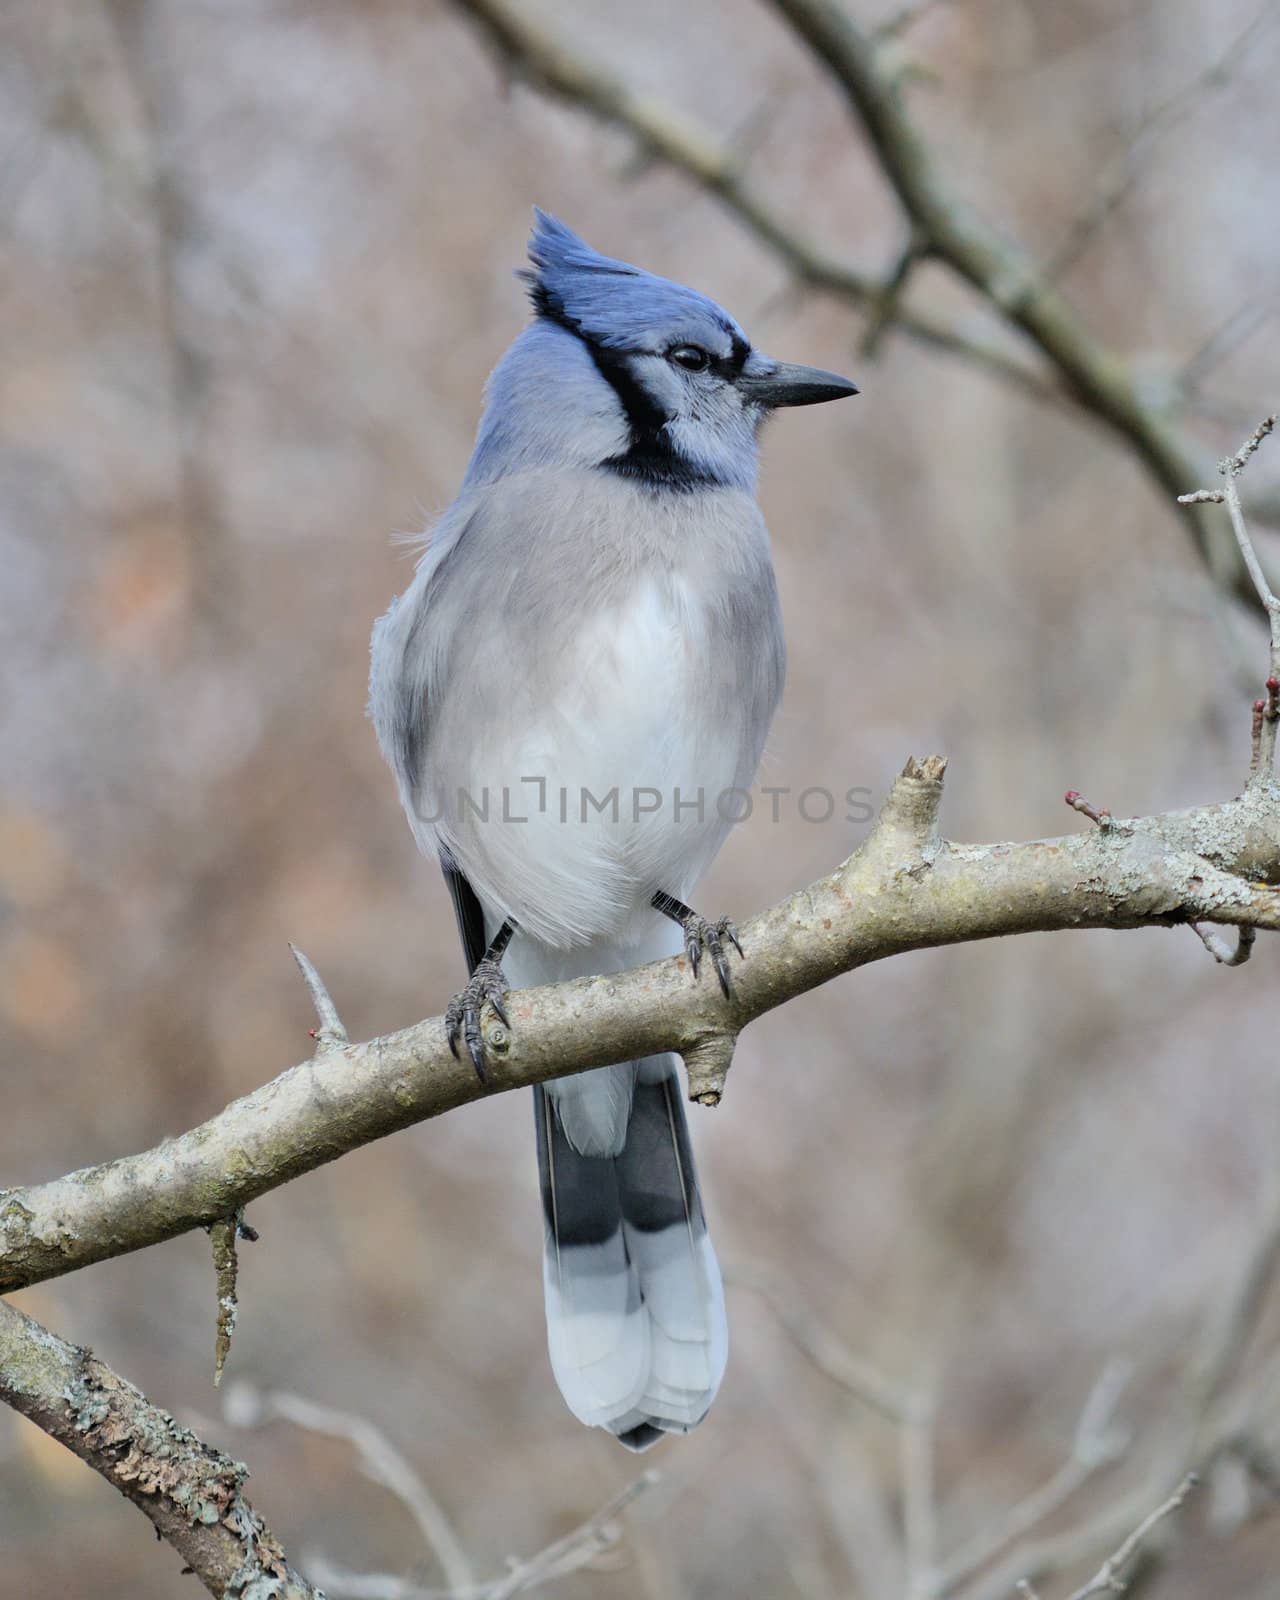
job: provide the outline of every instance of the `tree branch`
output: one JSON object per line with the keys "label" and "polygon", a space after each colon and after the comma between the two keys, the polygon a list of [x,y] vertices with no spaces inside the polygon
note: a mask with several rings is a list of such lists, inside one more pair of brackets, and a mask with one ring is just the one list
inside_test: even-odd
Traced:
{"label": "tree branch", "polygon": [[220,1597],[272,1597],[276,1600],[323,1600],[323,1596],[291,1568],[280,1545],[242,1495],[248,1468],[199,1440],[88,1351],[64,1342],[13,1306],[0,1301],[0,1398],[70,1449],[137,1506],[211,1593]]}
{"label": "tree branch", "polygon": [[902,304],[891,292],[891,280],[883,282],[830,255],[788,221],[746,180],[741,155],[692,118],[652,96],[640,94],[528,17],[528,11],[500,0],[454,0],[460,9],[479,25],[504,62],[545,91],[623,130],[636,140],[643,155],[669,163],[719,199],[804,286],[826,292],[898,328],[921,343],[951,353],[1043,400],[1064,402],[1072,398],[1050,378],[997,345],[970,337],[946,319]]}
{"label": "tree branch", "polygon": [[1101,168],[1089,202],[1067,229],[1059,245],[1051,252],[1043,268],[1045,278],[1055,283],[1070,271],[1117,208],[1121,205],[1136,183],[1138,156],[1169,132],[1211,92],[1231,84],[1235,71],[1261,32],[1276,21],[1275,7],[1269,1],[1214,61],[1145,113],[1132,130],[1120,151]]}
{"label": "tree branch", "polygon": [[[524,74],[538,87],[630,133],[645,154],[667,162],[713,194],[806,286],[822,290],[929,346],[958,356],[1041,400],[1067,402],[1118,436],[1169,498],[1206,475],[1203,453],[1173,425],[1165,411],[1145,399],[1123,359],[1094,339],[1080,318],[1018,242],[1004,237],[948,187],[905,107],[901,79],[879,47],[831,0],[773,0],[774,7],[837,81],[868,134],[873,151],[910,220],[915,250],[943,260],[970,283],[1012,329],[1029,338],[1050,365],[1044,372],[989,341],[975,340],[948,321],[903,303],[891,285],[830,255],[772,207],[747,181],[737,154],[677,108],[633,89],[507,0],[454,0],[457,7],[479,25],[508,67]],[[1216,583],[1247,599],[1252,590],[1232,541],[1194,505],[1182,505],[1180,515],[1197,553]],[[1280,506],[1257,504],[1258,520],[1280,521]]]}
{"label": "tree branch", "polygon": [[508,1571],[488,1582],[441,1590],[426,1589],[388,1574],[347,1573],[323,1561],[312,1563],[336,1600],[509,1600],[589,1567],[617,1544],[624,1530],[617,1518],[632,1502],[660,1481],[659,1474],[650,1468],[570,1532],[527,1559],[508,1557]]}
{"label": "tree branch", "polygon": [[960,845],[941,840],[936,832],[944,763],[937,757],[911,763],[896,781],[868,840],[836,871],[753,918],[742,931],[747,960],[734,968],[733,994],[726,1000],[713,983],[693,983],[682,956],[625,972],[515,993],[507,1001],[514,1028],[492,1033],[488,1083],[450,1054],[441,1017],[362,1044],[326,1048],[230,1105],[201,1126],[147,1151],[35,1186],[0,1191],[0,1293],[144,1247],[232,1215],[255,1197],[375,1139],[484,1096],[617,1061],[675,1050],[686,1058],[691,1098],[712,1105],[721,1097],[736,1035],[753,1019],[847,971],[909,950],[1033,931],[1175,925],[1192,921],[1280,930],[1280,791],[1272,781],[1252,785],[1236,800],[1165,815],[1114,821],[1104,830],[1018,844]]}
{"label": "tree branch", "polygon": [[[245,1381],[233,1385],[223,1406],[227,1422],[241,1428],[256,1427],[278,1418],[308,1431],[346,1440],[355,1448],[361,1470],[370,1480],[388,1489],[410,1513],[425,1543],[437,1561],[450,1590],[461,1593],[474,1588],[474,1575],[468,1555],[439,1502],[421,1477],[385,1435],[367,1419],[283,1390],[259,1391]],[[307,1565],[319,1574],[325,1562],[309,1557]],[[329,1588],[337,1587],[327,1575],[319,1580]]]}
{"label": "tree branch", "polygon": [[[1144,1518],[1090,1580],[1071,1594],[1070,1600],[1085,1600],[1094,1595],[1106,1593],[1123,1593],[1126,1586],[1120,1576],[1156,1525],[1179,1510],[1199,1482],[1193,1473],[1184,1478],[1177,1490]],[[1030,1600],[1039,1600],[1027,1580],[1021,1580],[1019,1587]]]}
{"label": "tree branch", "polygon": [[[1201,474],[1201,458],[1142,396],[1123,360],[1095,340],[1063,295],[1045,277],[1019,242],[1002,235],[947,184],[925,139],[907,112],[900,83],[883,70],[875,45],[835,0],[773,0],[773,5],[843,90],[904,210],[933,253],[974,286],[1007,320],[1027,334],[1052,364],[1065,386],[1133,451],[1164,494],[1175,497]],[[1210,574],[1243,596],[1252,596],[1252,587],[1236,552],[1195,506],[1182,507],[1188,531]]]}

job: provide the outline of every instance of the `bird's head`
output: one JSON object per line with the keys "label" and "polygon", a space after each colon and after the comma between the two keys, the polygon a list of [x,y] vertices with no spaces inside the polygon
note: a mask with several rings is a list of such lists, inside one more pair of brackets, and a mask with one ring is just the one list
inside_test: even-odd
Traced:
{"label": "bird's head", "polygon": [[516,368],[507,387],[507,403],[527,403],[536,395],[540,362],[544,425],[576,429],[573,454],[605,469],[660,487],[683,488],[723,485],[751,488],[755,478],[757,433],[762,420],[775,408],[816,403],[858,393],[849,380],[820,369],[779,362],[753,349],[739,324],[717,304],[695,290],[599,254],[557,219],[539,210],[528,250],[532,267],[525,274],[537,320],[510,353]]}

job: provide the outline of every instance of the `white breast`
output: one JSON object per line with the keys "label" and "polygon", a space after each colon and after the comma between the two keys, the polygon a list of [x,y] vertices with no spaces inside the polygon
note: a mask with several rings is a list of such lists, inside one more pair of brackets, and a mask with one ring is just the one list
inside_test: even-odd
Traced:
{"label": "white breast", "polygon": [[449,814],[438,824],[415,824],[421,839],[446,845],[493,917],[511,917],[525,933],[555,948],[643,937],[652,920],[648,902],[657,887],[686,899],[729,829],[735,788],[751,781],[781,679],[781,643],[765,533],[757,509],[746,494],[670,498],[664,506],[596,473],[554,483],[554,497],[529,481],[496,485],[482,518],[470,524],[440,573],[448,592],[432,603],[454,628],[433,635],[440,662],[430,696],[429,791]]}
{"label": "white breast", "polygon": [[[484,896],[536,937],[553,945],[608,939],[629,942],[657,887],[685,895],[714,855],[727,829],[717,802],[733,785],[746,755],[738,741],[709,721],[701,694],[705,630],[690,612],[679,581],[644,581],[625,605],[599,613],[586,624],[566,665],[560,691],[545,703],[540,714],[500,747],[491,746],[471,782],[491,799],[489,823],[466,830],[464,867]],[[504,792],[512,798],[505,815],[491,801]]]}

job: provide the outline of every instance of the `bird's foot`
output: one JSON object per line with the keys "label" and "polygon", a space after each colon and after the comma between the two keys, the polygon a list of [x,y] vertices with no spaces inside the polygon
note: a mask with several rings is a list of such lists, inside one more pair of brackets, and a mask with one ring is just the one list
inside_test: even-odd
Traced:
{"label": "bird's foot", "polygon": [[650,902],[654,910],[680,924],[685,935],[685,950],[696,981],[704,950],[709,956],[726,998],[730,989],[730,959],[724,943],[729,941],[742,959],[742,947],[738,940],[738,931],[726,916],[711,922],[671,894],[659,890]]}
{"label": "bird's foot", "polygon": [[499,958],[487,954],[478,964],[465,987],[451,998],[445,1013],[446,1032],[451,1051],[455,1058],[459,1057],[458,1044],[460,1038],[465,1044],[478,1078],[485,1082],[485,1047],[481,1024],[482,1012],[486,1002],[504,1026],[511,1028],[503,1003],[509,989]]}
{"label": "bird's foot", "polygon": [[712,921],[691,910],[679,921],[684,933],[686,954],[689,959],[695,981],[698,976],[703,951],[711,957],[722,991],[727,998],[730,993],[730,977],[726,944],[731,944],[741,959],[744,955],[735,926],[729,917],[724,916]]}
{"label": "bird's foot", "polygon": [[704,951],[710,956],[725,997],[730,995],[730,978],[726,942],[731,944],[741,959],[744,955],[734,923],[726,915],[714,921],[703,917],[674,897],[660,891],[651,900],[653,908],[677,923],[683,929],[686,954],[696,981]]}

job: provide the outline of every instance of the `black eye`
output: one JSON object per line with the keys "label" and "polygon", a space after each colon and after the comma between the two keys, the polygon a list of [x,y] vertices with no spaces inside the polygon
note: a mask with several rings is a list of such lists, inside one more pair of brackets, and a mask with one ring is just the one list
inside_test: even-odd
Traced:
{"label": "black eye", "polygon": [[704,371],[712,361],[709,353],[701,348],[690,344],[674,347],[669,353],[669,359],[689,371]]}

